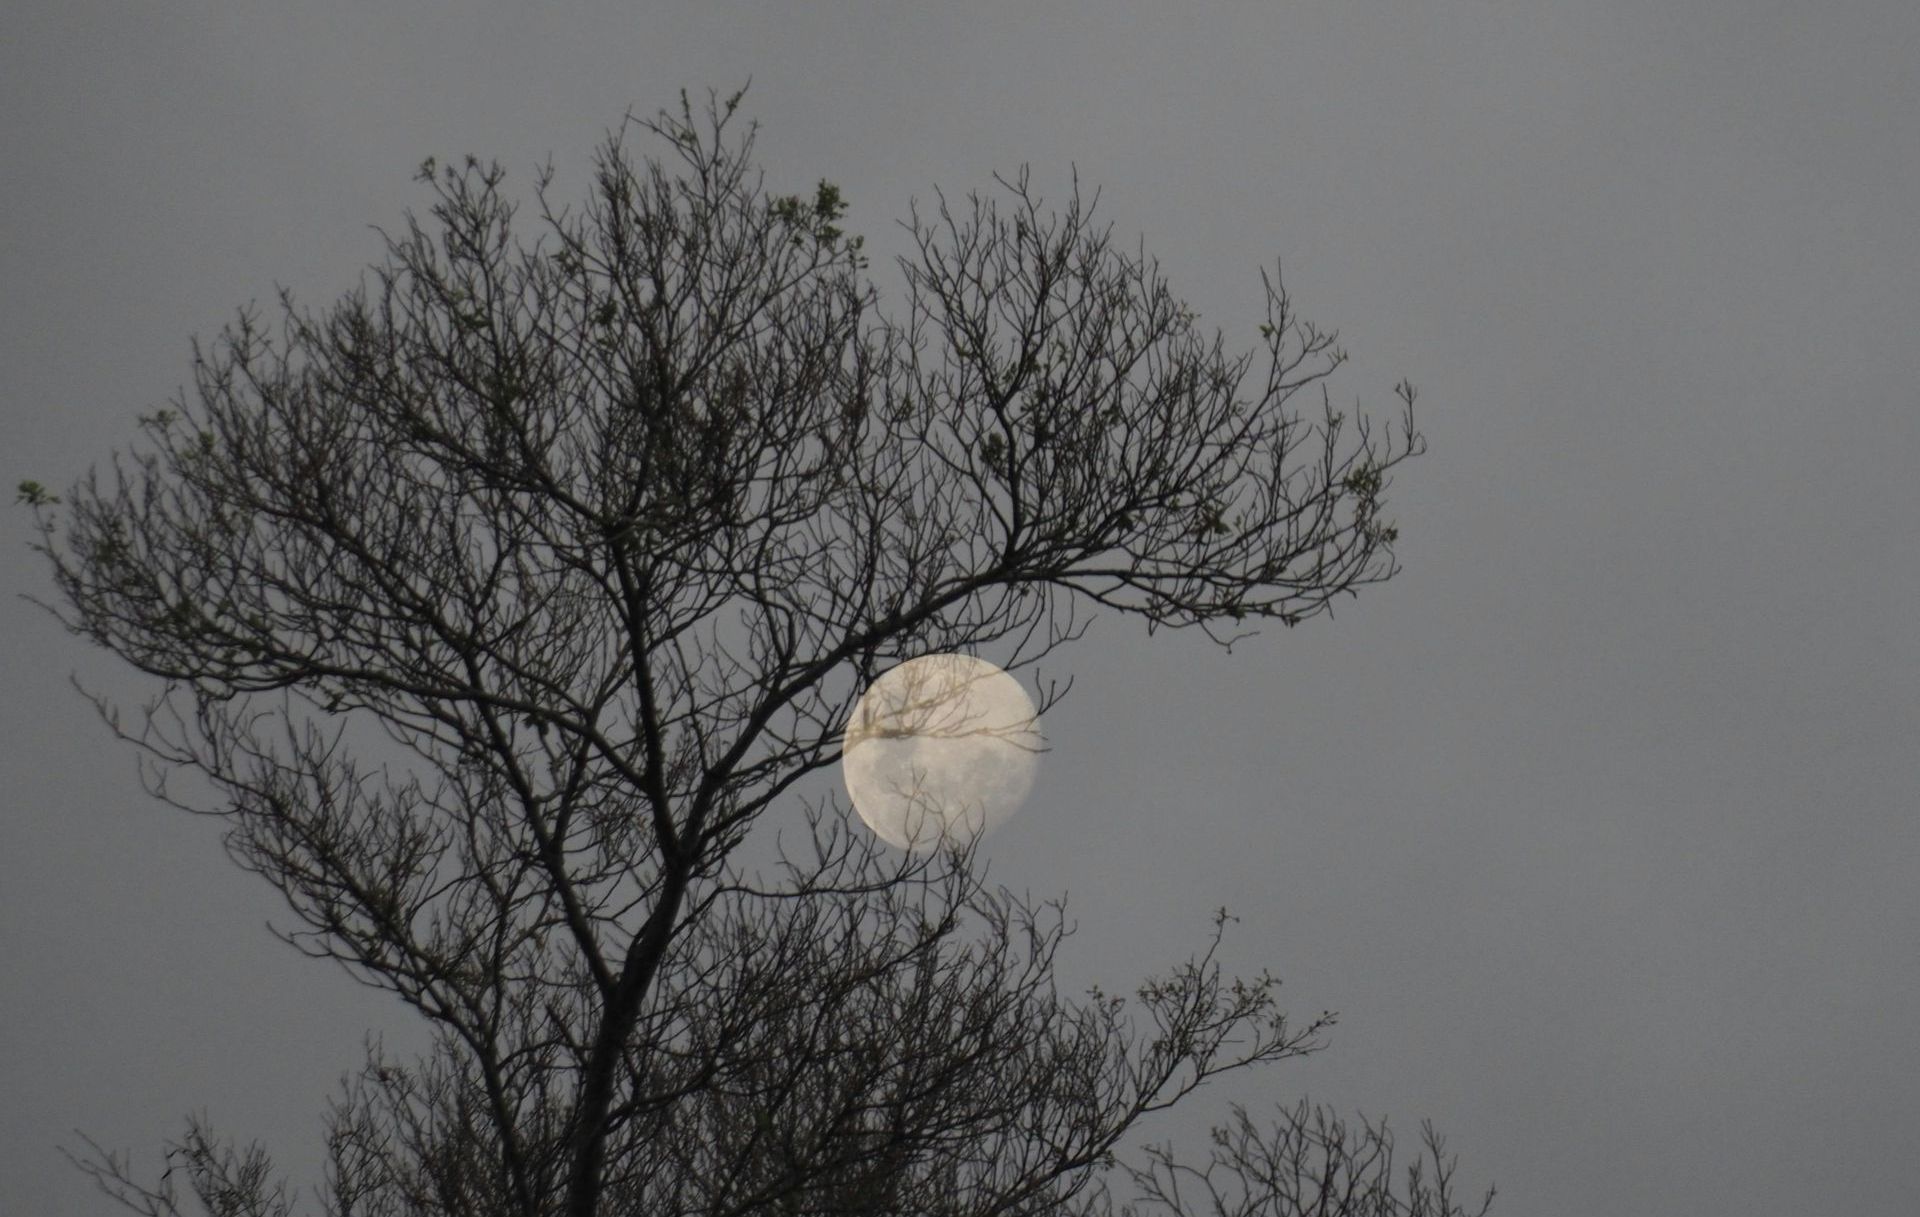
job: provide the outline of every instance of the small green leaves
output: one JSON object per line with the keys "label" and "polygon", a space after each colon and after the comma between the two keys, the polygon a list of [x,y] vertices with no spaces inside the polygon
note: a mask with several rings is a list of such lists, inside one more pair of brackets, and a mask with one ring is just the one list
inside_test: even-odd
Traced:
{"label": "small green leaves", "polygon": [[1193,531],[1195,536],[1203,539],[1207,538],[1227,535],[1233,530],[1225,520],[1223,508],[1218,503],[1209,502],[1197,505]]}
{"label": "small green leaves", "polygon": [[60,503],[59,497],[50,493],[39,483],[30,479],[21,481],[17,486],[16,503],[24,503],[31,507],[40,507]]}
{"label": "small green leaves", "polygon": [[823,179],[818,182],[811,204],[798,195],[774,197],[769,204],[769,212],[777,220],[795,230],[792,240],[797,245],[803,243],[804,235],[809,234],[822,245],[831,246],[838,242],[843,233],[834,223],[846,213],[847,205],[837,185]]}
{"label": "small green leaves", "polygon": [[817,186],[814,204],[814,215],[820,220],[830,222],[839,218],[845,213],[846,206],[838,186],[822,178]]}

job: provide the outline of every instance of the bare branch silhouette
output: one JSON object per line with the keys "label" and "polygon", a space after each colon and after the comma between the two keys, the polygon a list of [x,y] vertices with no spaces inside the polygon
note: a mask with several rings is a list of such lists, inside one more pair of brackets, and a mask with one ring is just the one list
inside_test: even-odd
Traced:
{"label": "bare branch silhouette", "polygon": [[[1218,1073],[1309,1052],[1331,1015],[1295,1027],[1274,1009],[1273,982],[1223,979],[1211,949],[1128,1000],[1056,994],[1051,963],[1067,926],[1058,910],[987,889],[968,847],[905,858],[849,828],[839,808],[809,808],[809,841],[770,875],[743,871],[734,854],[763,816],[840,755],[856,696],[886,666],[929,653],[991,654],[1007,670],[1027,669],[1082,634],[1092,605],[1234,642],[1262,618],[1293,626],[1396,570],[1383,496],[1393,467],[1421,449],[1406,385],[1400,437],[1334,410],[1321,383],[1346,357],[1268,278],[1260,364],[1201,331],[1148,258],[1122,250],[1078,193],[1047,211],[1024,175],[909,220],[904,303],[885,316],[836,186],[785,196],[765,190],[733,97],[625,123],[602,146],[586,206],[557,207],[539,174],[539,236],[524,240],[498,165],[421,166],[435,200],[356,289],[316,314],[283,293],[274,325],[250,309],[194,359],[192,395],[143,420],[144,445],[60,498],[26,487],[67,626],[163,684],[135,722],[98,697],[106,721],[143,751],[155,795],[225,822],[227,849],[286,900],[285,941],[397,996],[433,1026],[435,1051],[404,1065],[371,1050],[331,1111],[322,1211],[341,1217],[429,1214],[1091,1213],[1123,1133]],[[217,1217],[287,1212],[261,1152],[222,1150],[196,1122],[174,1161]],[[85,1169],[138,1212],[174,1213],[174,1175],[145,1190],[99,1151]],[[624,143],[636,127],[664,144],[667,160],[635,162]],[[1317,386],[1322,417],[1310,426],[1289,404]],[[166,780],[186,771],[213,796],[189,799]]]}

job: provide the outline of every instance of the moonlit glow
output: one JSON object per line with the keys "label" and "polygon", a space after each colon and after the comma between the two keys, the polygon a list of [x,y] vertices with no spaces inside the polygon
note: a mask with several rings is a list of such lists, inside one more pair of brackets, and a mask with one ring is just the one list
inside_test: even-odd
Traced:
{"label": "moonlit glow", "polygon": [[880,676],[861,696],[843,739],[842,774],[855,810],[876,835],[897,848],[923,853],[944,844],[962,844],[1010,819],[1029,793],[1044,743],[1035,706],[1019,682],[990,662],[959,654],[937,654],[906,661]]}

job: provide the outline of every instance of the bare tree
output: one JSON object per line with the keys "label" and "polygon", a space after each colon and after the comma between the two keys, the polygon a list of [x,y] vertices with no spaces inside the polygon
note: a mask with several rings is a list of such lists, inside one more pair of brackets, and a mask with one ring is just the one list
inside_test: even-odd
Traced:
{"label": "bare tree", "polygon": [[[540,237],[523,242],[497,165],[421,166],[436,199],[427,225],[410,216],[373,278],[316,316],[283,295],[276,330],[248,310],[194,361],[194,394],[143,420],[145,446],[60,499],[27,482],[67,626],[165,683],[134,725],[96,697],[113,729],[143,748],[156,795],[226,821],[229,852],[279,890],[295,918],[286,941],[398,996],[436,1029],[432,1056],[404,1067],[375,1050],[332,1111],[324,1211],[335,1214],[882,1213],[1022,1214],[1100,1209],[1114,1148],[1132,1125],[1222,1071],[1307,1052],[1330,1015],[1296,1028],[1275,1010],[1272,979],[1224,979],[1210,949],[1127,1000],[1058,995],[1050,967],[1064,920],[979,882],[967,847],[913,859],[879,851],[834,808],[809,806],[810,845],[764,875],[735,860],[755,823],[838,755],[853,700],[883,667],[924,653],[982,653],[1019,670],[1080,636],[1089,604],[1234,642],[1261,618],[1293,625],[1395,570],[1382,500],[1390,469],[1420,449],[1408,385],[1400,440],[1334,410],[1321,383],[1346,357],[1268,278],[1261,367],[1202,332],[1145,255],[1122,251],[1078,195],[1049,213],[1021,177],[907,223],[903,313],[886,318],[835,186],[792,197],[765,190],[731,97],[638,123],[671,148],[670,167],[626,154],[631,118],[605,142],[585,209],[555,209],[539,174]],[[220,1216],[286,1212],[261,1151],[227,1148],[198,1122],[175,1151],[204,1206]],[[118,1158],[98,1152],[82,1166],[136,1210],[175,1212],[171,1178],[140,1186]],[[206,779],[209,801],[169,789],[175,771]],[[1321,385],[1316,425],[1288,403]],[[393,759],[372,761],[366,726],[382,728]]]}
{"label": "bare tree", "polygon": [[[1177,1217],[1464,1217],[1468,1212],[1455,1198],[1456,1160],[1445,1154],[1445,1143],[1430,1123],[1423,1124],[1423,1154],[1406,1165],[1404,1195],[1393,1171],[1395,1142],[1386,1122],[1361,1121],[1358,1129],[1303,1101],[1291,1109],[1281,1108],[1273,1125],[1263,1130],[1243,1107],[1234,1107],[1230,1123],[1214,1128],[1212,1155],[1203,1167],[1182,1162],[1171,1146],[1149,1147],[1145,1166],[1125,1168],[1138,1188],[1139,1201],[1125,1210],[1129,1217],[1144,1217],[1161,1210]],[[1490,1209],[1495,1190],[1490,1187],[1471,1217],[1482,1217]]]}

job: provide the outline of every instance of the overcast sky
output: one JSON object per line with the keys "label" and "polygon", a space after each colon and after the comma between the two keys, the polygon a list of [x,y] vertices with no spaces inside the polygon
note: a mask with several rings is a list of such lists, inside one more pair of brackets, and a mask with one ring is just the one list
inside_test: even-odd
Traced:
{"label": "overcast sky", "polygon": [[[1067,978],[1119,990],[1202,943],[1215,905],[1239,914],[1229,962],[1278,972],[1296,1014],[1343,1013],[1325,1054],[1207,1091],[1154,1131],[1186,1142],[1228,1103],[1316,1100],[1448,1133],[1470,1188],[1498,1182],[1501,1214],[1906,1217],[1920,1154],[1920,749],[1916,343],[1920,328],[1920,7],[1910,3],[1519,0],[581,5],[60,3],[13,7],[0,46],[0,475],[65,487],[188,379],[189,344],[285,283],[316,307],[348,288],[426,191],[409,177],[423,157],[497,156],[522,192],[551,153],[561,200],[585,196],[592,148],[623,113],[746,81],[771,186],[842,185],[852,229],[883,249],[910,199],[980,187],[1025,163],[1055,199],[1076,167],[1123,238],[1143,237],[1181,295],[1239,342],[1260,318],[1259,266],[1281,259],[1298,306],[1350,351],[1335,396],[1387,415],[1400,377],[1415,382],[1431,449],[1394,482],[1404,574],[1328,618],[1221,651],[1109,617],[1060,660],[1077,685],[1047,721],[1053,748],[1026,809],[990,841],[995,876],[1016,889],[1068,894],[1082,929],[1065,954]],[[55,1153],[79,1128],[156,1174],[160,1145],[198,1108],[315,1182],[323,1105],[371,1027],[417,1043],[404,1011],[268,937],[277,900],[221,853],[215,828],[152,804],[68,674],[129,694],[145,688],[12,593],[51,594],[23,507],[4,515],[4,735],[0,759],[0,1213],[117,1212]]]}

